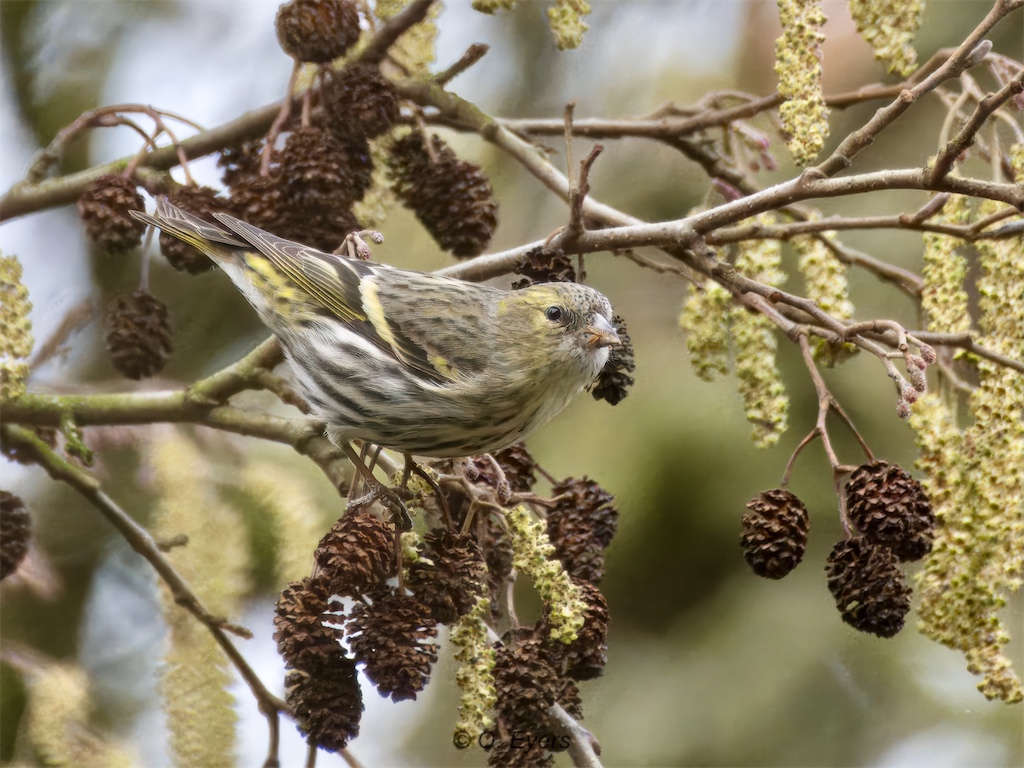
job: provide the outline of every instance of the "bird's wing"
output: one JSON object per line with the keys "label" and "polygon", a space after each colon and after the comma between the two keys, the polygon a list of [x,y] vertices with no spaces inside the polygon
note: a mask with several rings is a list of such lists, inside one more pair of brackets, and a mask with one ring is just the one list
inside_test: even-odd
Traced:
{"label": "bird's wing", "polygon": [[220,255],[226,245],[230,248],[247,248],[248,244],[234,235],[175,206],[163,197],[158,197],[153,215],[133,210],[128,211],[131,216],[147,224],[152,225],[212,256]]}
{"label": "bird's wing", "polygon": [[228,215],[216,212],[216,218],[266,257],[278,271],[312,298],[318,305],[348,326],[350,330],[366,339],[407,367],[433,383],[443,383],[454,379],[453,373],[421,344],[414,341],[386,311],[379,297],[379,275],[389,267],[330,254],[281,238]]}

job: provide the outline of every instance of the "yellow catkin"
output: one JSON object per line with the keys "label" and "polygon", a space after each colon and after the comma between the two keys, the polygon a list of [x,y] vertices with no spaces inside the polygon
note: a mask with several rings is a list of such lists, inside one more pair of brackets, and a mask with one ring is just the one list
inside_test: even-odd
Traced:
{"label": "yellow catkin", "polygon": [[68,664],[48,664],[40,670],[30,690],[27,725],[28,737],[45,764],[53,766],[75,766],[82,760],[81,747],[74,735],[76,730],[84,727],[88,717],[90,706],[87,677],[81,668]]}
{"label": "yellow catkin", "polygon": [[472,0],[472,5],[473,9],[486,14],[493,14],[501,10],[510,10],[517,5],[518,0]]}
{"label": "yellow catkin", "polygon": [[[173,548],[166,556],[212,615],[230,616],[238,611],[239,600],[247,592],[249,556],[242,516],[212,495],[208,469],[209,459],[178,430],[168,429],[155,440],[150,452],[159,498],[153,533],[158,540],[184,535],[189,539],[187,545]],[[207,629],[176,603],[166,587],[162,591],[165,620],[170,631],[161,684],[170,735],[171,752],[176,766],[230,767],[235,765],[235,731],[236,717],[228,687],[232,679],[227,659]]]}
{"label": "yellow catkin", "polygon": [[22,282],[22,267],[16,256],[0,256],[0,401],[6,401],[24,393],[29,371],[27,359],[31,353],[34,344],[29,315],[32,305],[28,299],[28,291]]}
{"label": "yellow catkin", "polygon": [[1024,180],[1024,143],[1016,143],[1010,147],[1008,154],[1011,167],[1013,170],[1015,180],[1020,181]]}
{"label": "yellow catkin", "polygon": [[849,4],[851,15],[859,32],[872,48],[876,59],[883,62],[890,73],[907,76],[917,68],[917,54],[912,43],[920,26],[925,4],[919,0],[850,0]]}
{"label": "yellow catkin", "polygon": [[455,650],[455,660],[460,664],[455,677],[460,691],[459,718],[454,731],[467,735],[474,743],[482,732],[492,727],[494,723],[491,713],[496,701],[493,673],[496,655],[489,638],[486,620],[490,612],[490,599],[479,597],[469,613],[464,616],[452,627],[450,638]]}
{"label": "yellow catkin", "polygon": [[[922,454],[918,465],[928,473],[925,482],[935,508],[938,523],[934,548],[917,578],[921,602],[919,613],[923,634],[966,655],[968,669],[982,678],[978,687],[987,698],[1013,702],[1024,701],[1024,689],[1004,650],[1011,637],[999,613],[1009,594],[1020,589],[1024,575],[1024,377],[1012,370],[983,359],[977,361],[979,383],[968,400],[972,423],[963,432],[955,428],[952,415],[933,397],[925,398],[910,419]],[[992,241],[980,241],[975,245],[981,272],[977,284],[981,314],[979,344],[1014,359],[1024,359],[1024,336],[1019,332],[1024,311],[1024,236]],[[997,209],[993,204],[984,204],[978,212],[982,218]]]}
{"label": "yellow catkin", "polygon": [[703,380],[710,382],[728,373],[728,358],[730,339],[729,322],[732,300],[730,292],[714,281],[709,280],[699,287],[693,287],[679,318],[679,324],[687,333],[686,342],[691,364],[697,376]]}
{"label": "yellow catkin", "polygon": [[[738,389],[743,399],[746,416],[752,427],[752,437],[757,447],[769,447],[775,444],[787,428],[789,401],[776,363],[777,341],[775,327],[771,320],[742,306],[736,305],[731,310],[730,322]],[[785,274],[781,268],[781,244],[774,240],[760,240],[743,243],[736,261],[736,269],[745,276],[776,288],[785,281]],[[760,223],[770,226],[777,221],[772,215],[757,217]]]}
{"label": "yellow catkin", "polygon": [[583,36],[589,26],[583,21],[583,17],[590,14],[592,7],[584,0],[556,0],[547,11],[549,25],[556,47],[560,50],[577,49],[582,43]]}
{"label": "yellow catkin", "polygon": [[[928,329],[932,331],[953,333],[967,331],[970,327],[970,315],[968,309],[968,298],[964,285],[967,272],[967,260],[958,250],[964,243],[958,238],[938,233],[926,232],[923,236],[924,250],[922,275],[924,282],[922,293],[922,307],[928,319]],[[969,218],[969,208],[966,198],[956,195],[951,197],[939,215],[931,219],[938,223],[964,224]]]}
{"label": "yellow catkin", "polygon": [[[402,66],[407,76],[425,78],[430,75],[430,66],[436,58],[437,19],[443,9],[443,3],[438,2],[433,5],[423,20],[406,31],[388,50],[388,57]],[[385,22],[408,6],[409,0],[377,0],[374,11],[377,18]]]}
{"label": "yellow catkin", "polygon": [[816,0],[777,0],[783,33],[776,41],[776,56],[775,71],[779,79],[778,90],[785,100],[780,107],[780,116],[783,128],[788,136],[787,146],[798,165],[811,163],[821,150],[829,133],[828,112],[822,93],[821,45],[825,38],[821,30],[827,18]]}
{"label": "yellow catkin", "polygon": [[[591,7],[586,0],[555,0],[546,12],[552,37],[558,50],[577,49],[582,43],[583,36],[589,27],[582,18],[591,13]],[[510,10],[518,5],[518,0],[472,0],[472,7],[479,12],[490,14]]]}
{"label": "yellow catkin", "polygon": [[[799,256],[798,267],[803,275],[805,282],[807,297],[815,301],[820,308],[837,320],[845,321],[854,318],[854,306],[849,297],[849,285],[846,265],[841,262],[822,239],[830,237],[827,233],[819,237],[804,235],[793,238],[791,242]],[[811,342],[815,358],[824,363],[832,365],[856,353],[858,348],[851,344],[834,345],[819,337],[812,337]]]}
{"label": "yellow catkin", "polygon": [[365,228],[376,229],[382,227],[396,203],[397,198],[387,178],[388,158],[390,154],[389,148],[394,142],[390,133],[370,140],[370,155],[373,165],[371,185],[363,198],[352,206],[352,212]]}
{"label": "yellow catkin", "polygon": [[26,715],[26,736],[44,765],[74,768],[126,768],[137,764],[137,757],[124,747],[111,743],[89,730],[88,719],[91,707],[88,678],[80,667],[64,662],[47,662],[31,670]]}
{"label": "yellow catkin", "polygon": [[554,548],[548,537],[545,523],[536,518],[524,505],[520,505],[506,512],[513,549],[513,567],[533,579],[535,588],[548,609],[552,640],[566,644],[573,642],[584,623],[584,617],[587,606],[581,595],[579,587],[574,584],[559,561],[553,558]]}

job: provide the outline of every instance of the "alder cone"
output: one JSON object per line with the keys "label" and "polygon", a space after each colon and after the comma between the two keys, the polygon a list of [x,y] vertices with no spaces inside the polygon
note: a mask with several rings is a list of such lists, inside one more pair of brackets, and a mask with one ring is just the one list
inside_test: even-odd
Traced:
{"label": "alder cone", "polygon": [[391,168],[394,191],[405,206],[409,208],[442,248],[461,258],[476,257],[488,246],[497,224],[497,205],[489,182],[479,166],[459,159],[447,144],[436,136],[432,138],[433,159],[424,146],[420,132],[413,132],[397,142],[392,149]]}
{"label": "alder cone", "polygon": [[380,518],[368,513],[344,514],[322,539],[314,553],[314,559],[327,586],[333,593],[350,596],[360,596],[377,588],[395,573],[395,558],[392,534]]}
{"label": "alder cone", "polygon": [[789,574],[801,561],[806,550],[809,525],[808,513],[802,502],[790,491],[782,489],[773,489],[764,492],[747,503],[748,513],[743,516],[740,541],[746,560],[756,574],[769,579],[779,579]]}
{"label": "alder cone", "polygon": [[862,537],[854,537],[837,543],[828,557],[826,567],[827,582],[843,621],[859,630],[885,638],[893,637],[903,628],[906,614],[910,611],[911,588],[906,584],[896,556],[890,549],[872,543]]}
{"label": "alder cone", "polygon": [[107,346],[114,367],[127,378],[137,380],[154,376],[164,368],[172,351],[171,332],[168,307],[146,291],[140,289],[115,299],[107,314]]}
{"label": "alder cone", "polygon": [[77,203],[78,212],[90,239],[102,250],[113,255],[124,255],[140,245],[146,224],[131,217],[130,211],[144,211],[144,202],[133,180],[119,175],[104,175],[95,180],[85,188]]}
{"label": "alder cone", "polygon": [[901,561],[917,561],[931,551],[936,520],[930,502],[921,484],[900,467],[885,461],[876,461],[859,466],[852,474],[845,487],[849,519],[869,541],[891,549]]}
{"label": "alder cone", "polygon": [[361,33],[359,13],[356,4],[350,0],[293,0],[279,8],[275,22],[278,41],[284,51],[297,61],[324,64],[340,57],[359,39]]}
{"label": "alder cone", "polygon": [[[228,201],[217,196],[217,191],[207,187],[187,186],[178,189],[168,195],[168,201],[175,206],[212,224],[220,226],[212,215],[215,212],[226,212],[228,208]],[[193,246],[174,236],[161,232],[159,239],[160,249],[167,261],[175,270],[194,275],[205,273],[213,269],[215,265],[210,258]]]}
{"label": "alder cone", "polygon": [[27,555],[31,532],[31,523],[30,516],[21,498],[7,491],[0,491],[0,580],[14,573]]}

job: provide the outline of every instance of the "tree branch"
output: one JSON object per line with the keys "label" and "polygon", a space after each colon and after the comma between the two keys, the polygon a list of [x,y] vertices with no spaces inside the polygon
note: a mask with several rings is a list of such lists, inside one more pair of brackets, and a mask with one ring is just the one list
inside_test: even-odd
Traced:
{"label": "tree branch", "polygon": [[1010,99],[1024,91],[1024,69],[1017,76],[1009,81],[997,92],[988,94],[980,101],[972,114],[956,136],[948,142],[936,158],[932,170],[930,180],[934,183],[948,174],[952,168],[956,160],[974,141],[975,136],[987,119],[998,109]]}
{"label": "tree branch", "polygon": [[150,534],[115,503],[103,490],[99,482],[91,475],[70,463],[54,451],[32,431],[9,423],[0,428],[5,442],[15,446],[22,455],[38,464],[55,480],[65,483],[74,489],[94,506],[111,524],[132,548],[150,564],[169,589],[176,603],[184,608],[208,629],[251,691],[273,734],[277,732],[279,712],[289,712],[288,705],[268,690],[226,634],[226,628],[246,638],[251,638],[251,634],[236,625],[228,625],[225,619],[211,615],[185,581],[166,558]]}
{"label": "tree branch", "polygon": [[[282,102],[278,101],[251,111],[233,120],[185,139],[176,145],[165,146],[142,155],[137,160],[140,171],[144,168],[159,171],[167,171],[179,164],[179,154],[191,159],[204,156],[244,141],[258,138],[266,134],[282,107]],[[136,158],[123,158],[112,162],[91,167],[80,172],[34,183],[24,181],[17,183],[0,198],[0,222],[45,209],[75,203],[88,185],[103,175],[122,172]],[[388,49],[404,32],[424,18],[435,0],[415,0],[381,27],[357,59],[366,62],[379,62],[386,54]],[[299,91],[294,98],[303,96]]]}
{"label": "tree branch", "polygon": [[987,15],[946,60],[929,75],[912,87],[901,91],[898,97],[887,106],[879,109],[865,125],[848,135],[828,158],[817,166],[816,172],[829,177],[850,166],[855,156],[872,143],[877,135],[900,116],[923,95],[934,89],[947,80],[957,77],[969,68],[977,65],[987,52],[983,38],[1002,18],[1024,5],[1024,0],[998,0]]}

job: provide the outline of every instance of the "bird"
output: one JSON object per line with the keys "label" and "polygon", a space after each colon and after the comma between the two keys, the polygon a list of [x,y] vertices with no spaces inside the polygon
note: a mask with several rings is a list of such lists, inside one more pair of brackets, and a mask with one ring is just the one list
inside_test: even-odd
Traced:
{"label": "bird", "polygon": [[620,344],[609,300],[595,288],[571,282],[542,283],[511,291],[441,275],[408,270],[322,251],[279,237],[225,213],[212,214],[220,226],[201,219],[159,197],[153,214],[132,210],[132,216],[201,250],[225,273],[280,342],[312,416],[324,422],[327,438],[340,447],[355,439],[412,456],[452,458],[495,452],[525,439],[563,410],[581,390],[593,383],[607,361],[611,347]]}

